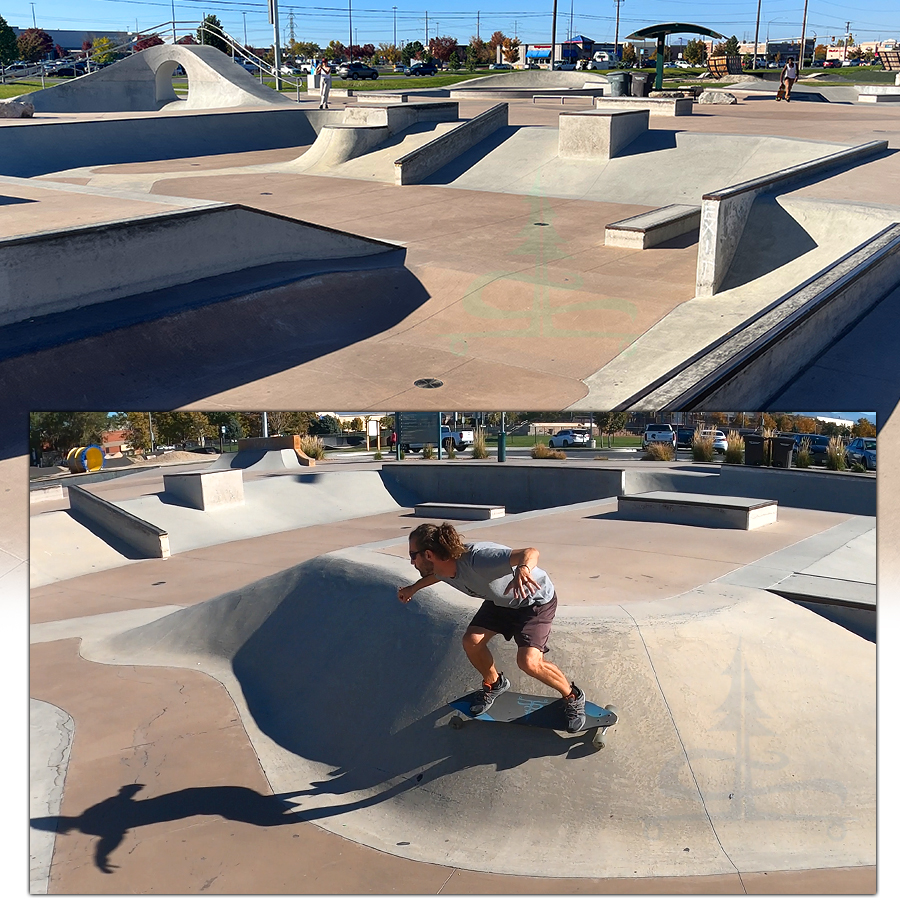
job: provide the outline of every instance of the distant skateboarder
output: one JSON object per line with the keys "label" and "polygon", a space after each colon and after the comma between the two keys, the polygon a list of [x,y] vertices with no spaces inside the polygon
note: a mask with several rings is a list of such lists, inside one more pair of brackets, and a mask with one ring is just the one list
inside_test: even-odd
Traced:
{"label": "distant skateboarder", "polygon": [[791,89],[798,77],[798,70],[793,58],[789,58],[786,64],[783,68],[781,74],[779,91],[777,95],[777,100],[781,100],[782,96],[789,103],[791,99]]}
{"label": "distant skateboarder", "polygon": [[554,587],[546,572],[537,567],[539,553],[535,548],[513,549],[490,542],[464,544],[452,524],[421,524],[409,535],[409,557],[422,579],[397,591],[400,602],[408,602],[420,590],[442,581],[484,602],[472,619],[462,639],[463,648],[470,662],[481,673],[483,680],[480,696],[470,710],[477,715],[488,711],[496,698],[510,688],[510,682],[497,670],[488,643],[498,632],[508,640],[514,638],[518,646],[517,665],[524,672],[559,692],[563,697],[569,733],[579,732],[585,725],[585,696],[556,665],[543,659],[558,601]]}

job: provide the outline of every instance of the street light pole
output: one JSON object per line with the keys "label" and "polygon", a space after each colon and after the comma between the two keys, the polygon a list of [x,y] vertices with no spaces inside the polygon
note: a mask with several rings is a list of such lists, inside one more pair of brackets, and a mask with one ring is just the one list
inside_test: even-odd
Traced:
{"label": "street light pole", "polygon": [[393,45],[396,49],[397,43],[396,18],[397,6],[393,6]]}
{"label": "street light pole", "polygon": [[176,27],[175,5],[174,0],[172,0],[172,21],[173,41],[173,45],[177,42]]}
{"label": "street light pole", "polygon": [[275,90],[279,92],[281,85],[281,54],[278,16],[278,0],[268,0],[269,20],[274,26],[274,46]]}
{"label": "street light pole", "polygon": [[758,0],[758,4],[754,45],[753,65],[753,69],[756,70],[758,66],[758,41],[759,29],[761,14],[761,0]]}
{"label": "street light pole", "polygon": [[804,0],[804,5],[803,20],[801,32],[800,47],[800,66],[798,70],[798,76],[803,67],[803,63],[805,54],[805,32],[807,21],[807,16],[808,0]]}
{"label": "street light pole", "polygon": [[350,62],[353,62],[353,37],[352,14],[352,0],[348,0],[349,29],[349,34],[348,38],[349,46]]}

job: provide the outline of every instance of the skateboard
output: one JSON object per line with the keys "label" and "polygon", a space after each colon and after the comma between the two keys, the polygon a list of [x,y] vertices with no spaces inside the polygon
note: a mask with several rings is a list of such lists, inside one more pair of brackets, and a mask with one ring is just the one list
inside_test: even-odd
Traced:
{"label": "skateboard", "polygon": [[785,85],[782,83],[779,87],[776,96],[776,100],[780,101],[784,99],[786,94]]}
{"label": "skateboard", "polygon": [[560,696],[547,697],[508,690],[496,699],[487,713],[471,715],[470,705],[475,701],[478,691],[473,691],[449,703],[459,713],[452,715],[448,724],[455,729],[460,729],[469,721],[504,722],[521,725],[551,729],[566,737],[591,734],[591,744],[599,751],[606,743],[604,737],[608,729],[618,721],[612,705],[601,707],[589,701],[585,703],[585,727],[572,735],[567,732],[563,700]]}

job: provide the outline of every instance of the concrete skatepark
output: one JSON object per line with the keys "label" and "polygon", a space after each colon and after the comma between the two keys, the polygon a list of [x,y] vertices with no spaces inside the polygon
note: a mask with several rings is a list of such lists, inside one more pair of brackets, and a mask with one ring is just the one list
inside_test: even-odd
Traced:
{"label": "concrete skatepark", "polygon": [[[231,892],[866,892],[874,890],[875,643],[841,624],[834,610],[875,606],[875,477],[780,474],[771,470],[579,464],[527,465],[409,461],[243,472],[245,503],[204,512],[173,501],[165,492],[165,475],[191,466],[161,468],[84,486],[137,519],[153,518],[174,540],[169,559],[122,557],[122,541],[84,525],[74,534],[68,501],[43,498],[32,503],[31,688],[35,741],[58,756],[52,781],[34,781],[32,885],[54,892],[116,892],[145,886],[148,855],[157,863],[155,892]],[[620,717],[604,750],[545,731],[481,725],[452,730],[446,703],[474,682],[458,641],[475,602],[440,584],[401,606],[395,590],[415,576],[405,555],[415,502],[480,500],[486,487],[507,507],[505,518],[457,524],[467,538],[536,546],[563,596],[551,640],[552,658],[583,683],[592,699],[616,704]],[[749,531],[631,519],[620,512],[616,494],[688,493],[719,501],[759,497],[763,487],[778,501],[778,522]],[[264,880],[230,866],[235,835],[249,848],[263,847],[274,871]],[[352,849],[340,881],[298,859],[297,835],[311,843],[302,855]],[[495,644],[499,663],[526,693],[539,691],[514,668],[514,648]],[[345,696],[322,715],[322,677],[338,677]],[[783,586],[798,600],[813,588],[818,607],[771,592]],[[165,854],[175,846],[193,857],[172,863]],[[852,735],[834,717],[852,714]],[[214,744],[202,730],[215,714]],[[253,532],[235,532],[235,514]],[[809,480],[836,488],[826,497]]]}
{"label": "concrete skatepark", "polygon": [[[894,173],[889,109],[843,97],[839,88],[816,90],[825,100],[784,109],[764,84],[729,86],[739,104],[693,106],[690,115],[669,116],[654,106],[647,125],[590,158],[570,158],[561,146],[560,120],[587,124],[590,147],[601,149],[600,130],[620,130],[607,107],[625,99],[606,97],[602,75],[559,73],[558,92],[579,92],[572,80],[598,87],[564,105],[553,96],[515,97],[521,90],[550,91],[545,72],[473,80],[485,99],[453,98],[453,91],[350,92],[323,112],[306,96],[291,102],[267,89],[248,107],[243,71],[222,73],[200,58],[189,69],[189,94],[217,107],[131,101],[139,81],[148,93],[175,59],[159,52],[114,78],[116,67],[35,95],[35,118],[2,122],[9,262],[18,283],[30,285],[24,262],[79,260],[88,248],[106,265],[109,248],[128,250],[106,273],[139,260],[149,279],[104,288],[107,299],[73,300],[78,316],[48,310],[46,297],[65,298],[66,275],[44,275],[57,289],[36,285],[22,310],[8,313],[4,356],[17,364],[5,381],[19,395],[41,383],[47,355],[63,356],[82,394],[97,383],[91,373],[100,335],[104,350],[141,350],[146,361],[159,363],[154,337],[165,337],[166,373],[177,377],[191,364],[190,392],[161,375],[151,404],[140,384],[124,376],[119,392],[135,405],[180,406],[214,400],[236,406],[259,385],[301,395],[333,393],[335,401],[414,406],[426,396],[412,385],[421,377],[437,377],[444,387],[428,393],[428,406],[462,406],[480,387],[515,388],[524,400],[572,407],[761,406],[799,377],[828,347],[878,306],[890,306],[897,280],[897,201],[884,192]],[[701,208],[701,225],[647,248],[622,249],[605,241],[605,225],[636,217],[658,219],[673,204]],[[314,227],[330,228],[404,249],[404,261],[327,262]],[[278,221],[261,230],[233,223],[241,255],[225,267],[201,220],[239,216],[216,205],[249,207]],[[172,244],[144,256],[144,216],[190,213],[199,218],[189,231],[193,272],[168,265],[186,247],[174,221],[163,218],[155,236]],[[266,237],[289,233],[294,219],[298,240],[276,255]],[[106,86],[119,105],[119,110],[97,111],[92,99]],[[243,354],[235,364],[218,355],[239,337]],[[524,353],[536,342],[543,353],[536,364]],[[691,381],[672,388],[669,377],[683,373]],[[217,75],[220,94],[202,94]],[[285,328],[272,343],[271,324]]]}

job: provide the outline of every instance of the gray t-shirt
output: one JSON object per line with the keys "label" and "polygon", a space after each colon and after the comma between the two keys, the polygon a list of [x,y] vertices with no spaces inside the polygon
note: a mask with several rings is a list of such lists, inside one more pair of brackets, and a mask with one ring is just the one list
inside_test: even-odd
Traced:
{"label": "gray t-shirt", "polygon": [[536,566],[529,574],[541,587],[524,600],[514,599],[512,592],[507,596],[504,592],[513,578],[513,569],[510,564],[511,548],[490,542],[479,542],[467,546],[464,555],[456,561],[456,575],[452,578],[441,578],[447,583],[468,595],[490,601],[501,607],[519,608],[550,601],[555,593],[554,587],[546,572]]}

